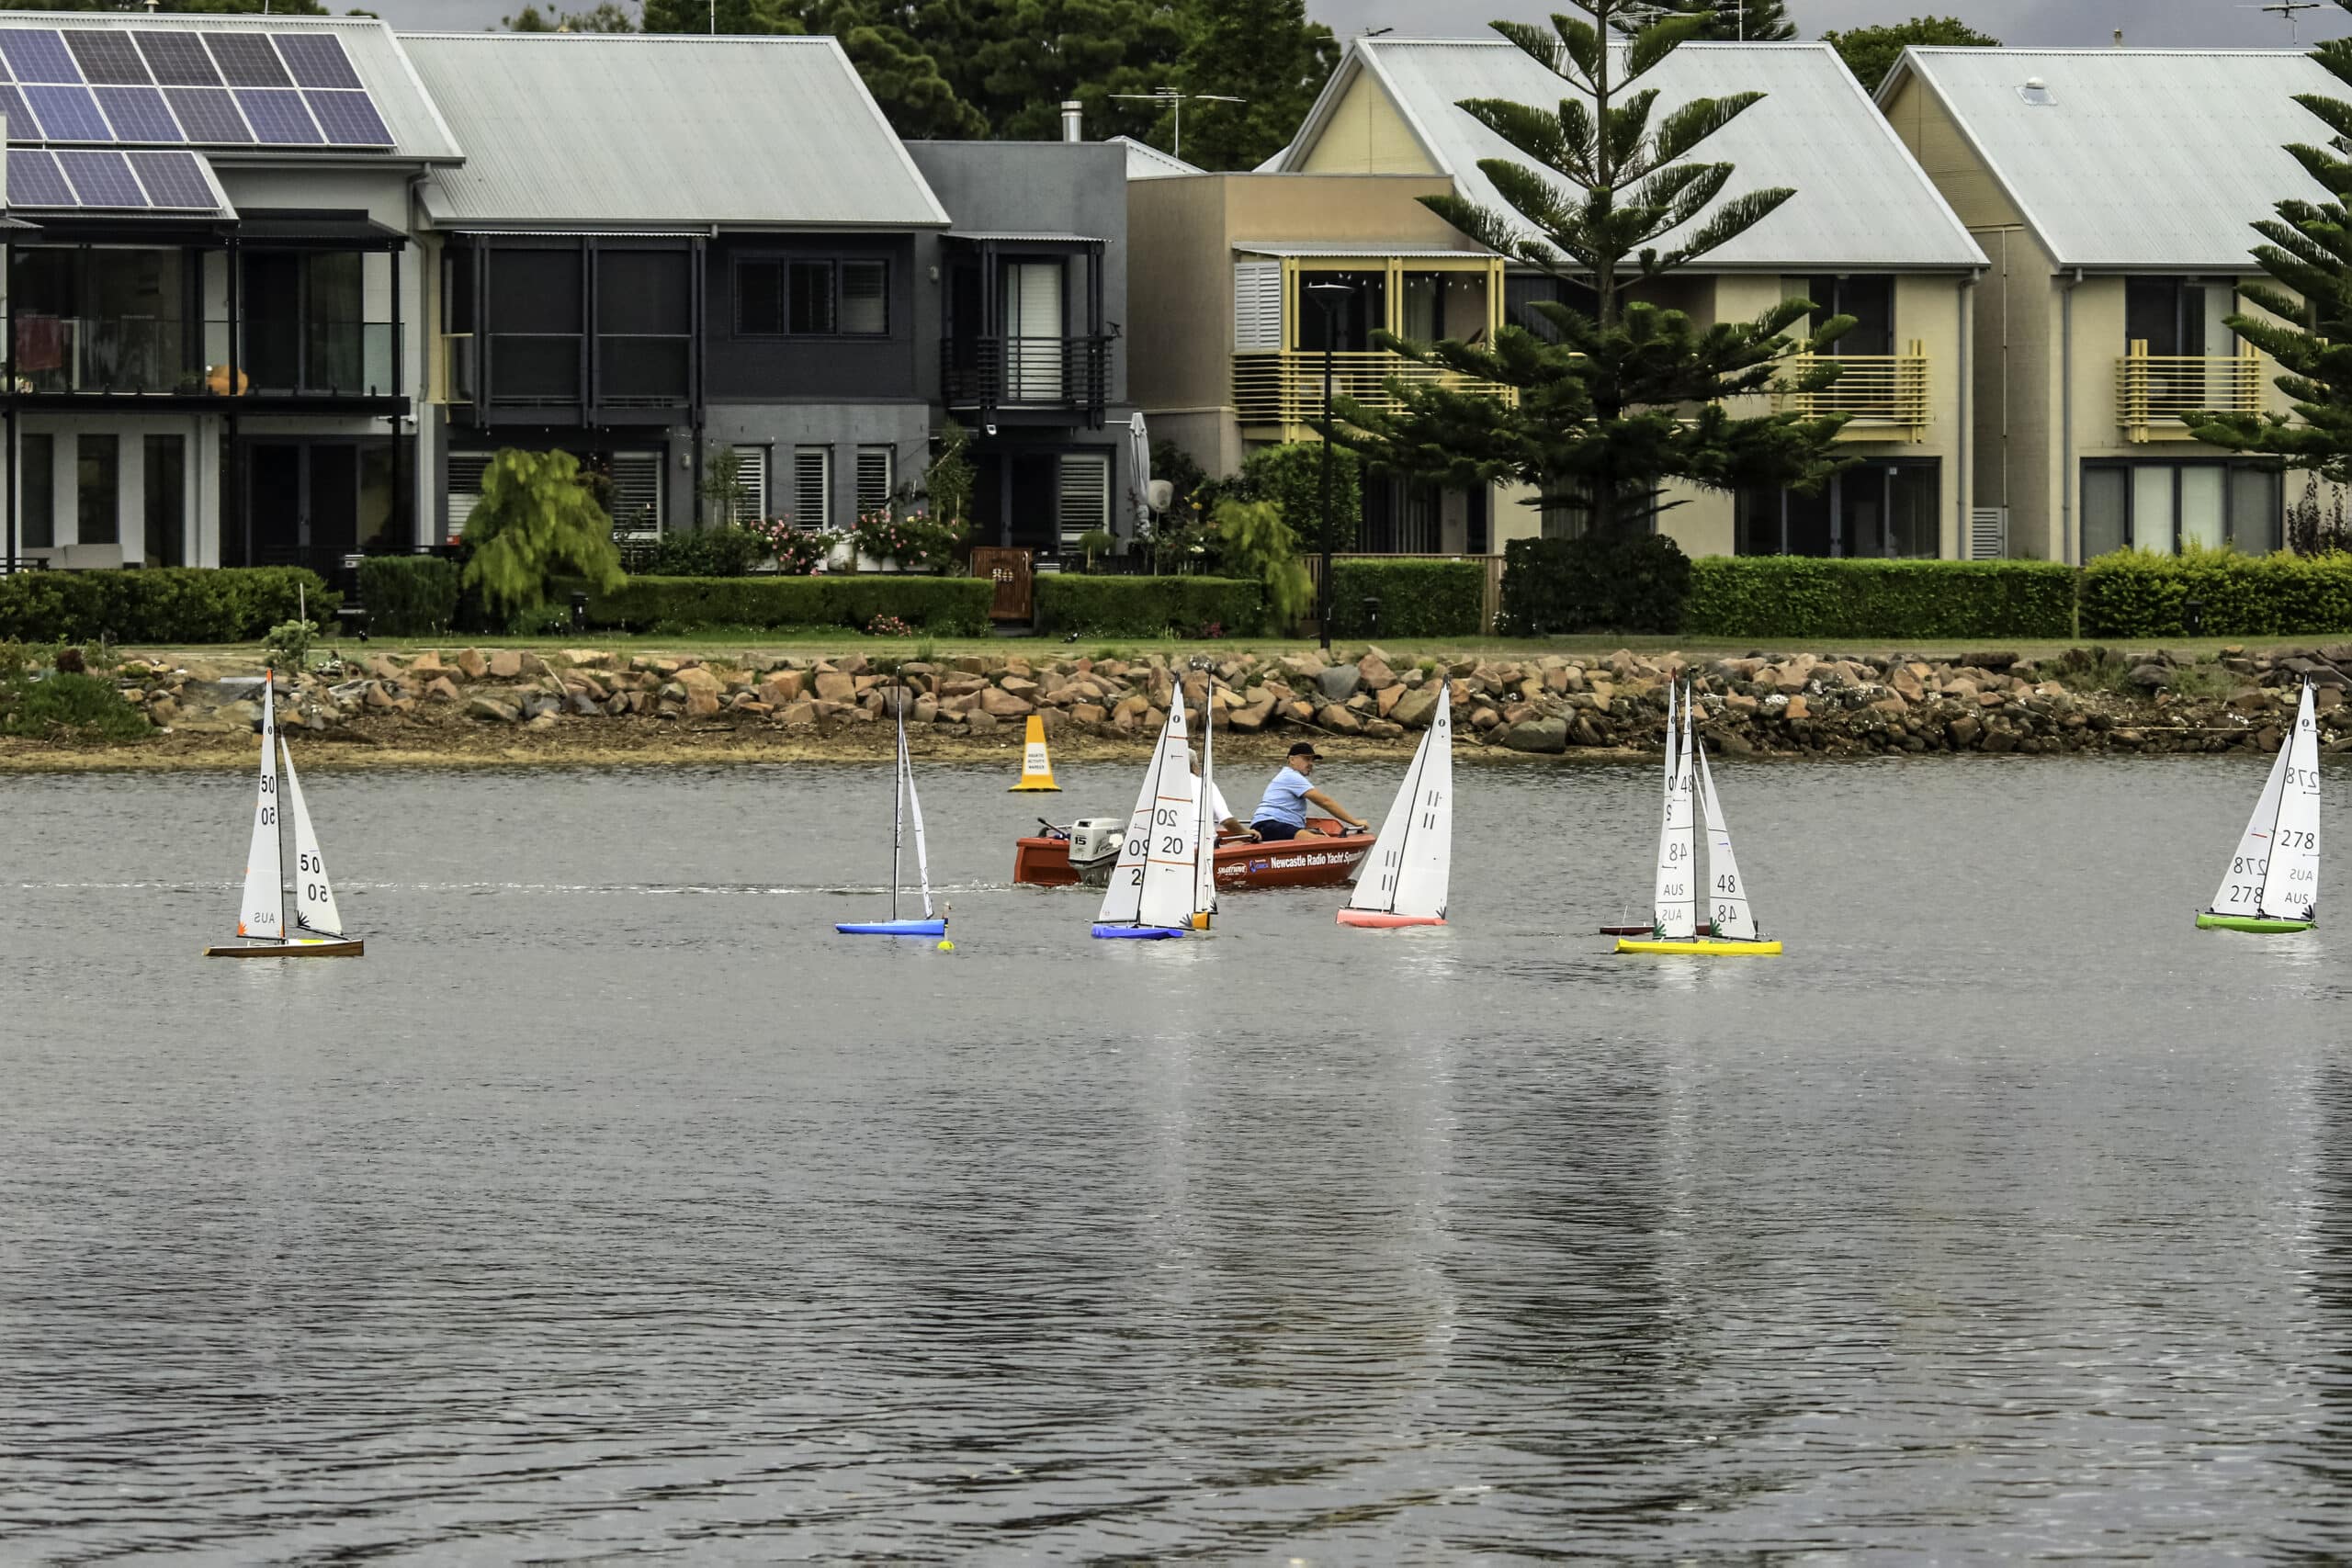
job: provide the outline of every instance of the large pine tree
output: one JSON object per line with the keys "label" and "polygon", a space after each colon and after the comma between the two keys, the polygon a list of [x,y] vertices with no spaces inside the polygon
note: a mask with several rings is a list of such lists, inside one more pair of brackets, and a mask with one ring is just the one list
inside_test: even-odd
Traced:
{"label": "large pine tree", "polygon": [[[1298,128],[1339,59],[1340,46],[1328,27],[1307,21],[1304,0],[1202,0],[1193,37],[1182,58],[1181,80],[1186,91],[1242,98],[1242,102],[1187,105],[1181,152],[1185,160],[1209,170],[1248,170],[1281,150]],[[1164,149],[1173,147],[1173,124],[1162,121],[1150,139]]]}
{"label": "large pine tree", "polygon": [[1797,38],[1797,28],[1786,14],[1784,0],[1657,0],[1654,8],[1661,16],[1686,15],[1701,17],[1703,25],[1694,38],[1702,40],[1780,41]]}
{"label": "large pine tree", "polygon": [[1524,267],[1549,274],[1589,310],[1555,300],[1537,304],[1547,335],[1506,323],[1491,343],[1381,341],[1412,359],[1513,389],[1515,400],[1422,381],[1391,383],[1402,412],[1385,413],[1341,399],[1334,437],[1384,469],[1461,486],[1511,480],[1532,486],[1544,511],[1566,513],[1600,536],[1646,531],[1668,479],[1715,489],[1816,487],[1846,464],[1831,446],[1845,415],[1731,414],[1722,400],[1778,389],[1818,389],[1836,378],[1836,365],[1820,361],[1792,375],[1791,355],[1824,353],[1854,321],[1833,316],[1807,342],[1788,337],[1814,310],[1806,300],[1786,300],[1755,320],[1701,326],[1683,312],[1628,296],[1629,288],[1693,264],[1767,217],[1795,193],[1781,187],[1723,197],[1734,166],[1694,157],[1703,142],[1762,97],[1755,92],[1690,100],[1662,113],[1644,78],[1704,26],[1701,17],[1659,15],[1637,0],[1576,0],[1590,20],[1558,15],[1553,30],[1503,22],[1496,29],[1566,81],[1559,100],[1539,107],[1489,98],[1459,106],[1529,160],[1487,159],[1478,165],[1511,210],[1493,211],[1453,195],[1422,199],[1458,230]]}

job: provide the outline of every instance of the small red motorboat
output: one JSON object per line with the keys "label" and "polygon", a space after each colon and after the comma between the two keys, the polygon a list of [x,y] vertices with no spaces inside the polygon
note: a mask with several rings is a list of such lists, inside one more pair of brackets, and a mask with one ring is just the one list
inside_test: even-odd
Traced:
{"label": "small red motorboat", "polygon": [[[1369,833],[1347,834],[1337,819],[1310,818],[1310,825],[1326,836],[1272,842],[1224,837],[1216,851],[1216,886],[1224,890],[1333,886],[1346,884],[1374,845]],[[1042,821],[1046,833],[1017,840],[1013,882],[1036,886],[1104,885],[1117,857],[1119,838],[1126,825],[1123,819],[1082,819],[1065,829]],[[1073,863],[1073,839],[1080,846],[1080,858]]]}

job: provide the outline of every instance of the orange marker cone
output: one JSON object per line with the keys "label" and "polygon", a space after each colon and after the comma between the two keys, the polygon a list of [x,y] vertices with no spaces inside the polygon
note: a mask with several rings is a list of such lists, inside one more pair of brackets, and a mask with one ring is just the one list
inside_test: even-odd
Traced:
{"label": "orange marker cone", "polygon": [[1041,716],[1032,714],[1027,719],[1022,776],[1008,792],[1059,792],[1060,788],[1052,774]]}

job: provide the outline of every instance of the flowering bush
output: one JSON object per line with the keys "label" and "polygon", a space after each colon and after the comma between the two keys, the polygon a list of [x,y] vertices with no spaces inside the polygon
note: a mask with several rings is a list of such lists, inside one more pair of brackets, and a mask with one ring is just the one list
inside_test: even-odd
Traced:
{"label": "flowering bush", "polygon": [[758,536],[776,564],[779,574],[789,576],[808,576],[817,574],[840,541],[840,536],[819,529],[805,529],[797,526],[787,513],[748,524],[749,530]]}
{"label": "flowering bush", "polygon": [[899,616],[885,614],[875,616],[864,628],[868,636],[893,637],[909,637],[914,635],[914,628]]}
{"label": "flowering bush", "polygon": [[960,525],[933,522],[920,507],[900,516],[885,508],[861,514],[850,536],[856,549],[867,558],[894,558],[906,568],[941,570],[952,566],[966,536]]}

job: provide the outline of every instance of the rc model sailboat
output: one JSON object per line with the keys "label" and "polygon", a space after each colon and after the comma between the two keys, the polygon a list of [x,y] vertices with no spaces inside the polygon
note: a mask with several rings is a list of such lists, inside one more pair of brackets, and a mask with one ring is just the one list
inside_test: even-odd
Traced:
{"label": "rc model sailboat", "polygon": [[2319,883],[2320,829],[2319,752],[2312,685],[2304,683],[2293,729],[2282,746],[2211,907],[2197,916],[2198,927],[2265,934],[2295,933],[2310,930],[2315,922]]}
{"label": "rc model sailboat", "polygon": [[[326,867],[304,801],[290,751],[278,739],[275,728],[274,671],[266,671],[261,684],[262,741],[257,802],[238,923],[239,944],[208,947],[204,955],[240,958],[290,956],[364,956],[364,942],[345,936]],[[282,839],[284,818],[291,812],[296,847],[295,936],[288,936],[285,928]]]}

